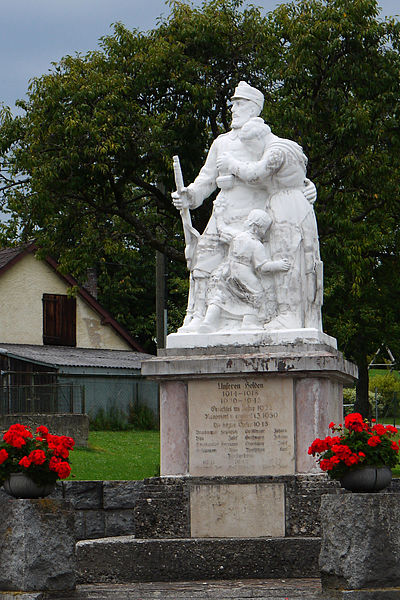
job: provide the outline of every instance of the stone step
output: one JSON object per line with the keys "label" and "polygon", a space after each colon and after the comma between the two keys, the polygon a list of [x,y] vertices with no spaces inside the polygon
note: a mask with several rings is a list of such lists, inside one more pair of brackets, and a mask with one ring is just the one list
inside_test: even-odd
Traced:
{"label": "stone step", "polygon": [[[121,584],[88,584],[78,585],[76,591],[48,596],[43,595],[36,598],[29,598],[21,597],[21,600],[174,600],[280,600],[284,598],[288,600],[321,600],[321,587],[319,579],[288,579],[283,581],[275,579],[273,580],[248,580],[173,582],[148,582]],[[13,597],[3,600],[17,600]]]}
{"label": "stone step", "polygon": [[319,576],[318,561],[321,538],[211,538],[159,539],[137,539],[133,536],[113,537],[81,541],[77,543],[78,582],[83,583],[101,583],[114,582],[119,583],[157,581],[189,581],[194,580],[303,578]]}

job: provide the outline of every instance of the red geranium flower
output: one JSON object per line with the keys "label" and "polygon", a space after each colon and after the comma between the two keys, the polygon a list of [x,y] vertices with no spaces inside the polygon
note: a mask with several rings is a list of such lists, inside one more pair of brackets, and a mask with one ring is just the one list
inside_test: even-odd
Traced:
{"label": "red geranium flower", "polygon": [[70,474],[71,472],[71,468],[68,462],[62,461],[58,466],[57,471],[58,477],[61,479],[67,478]]}
{"label": "red geranium flower", "polygon": [[39,449],[31,452],[28,457],[31,462],[36,465],[40,465],[43,464],[46,460],[46,456],[43,450]]}
{"label": "red geranium flower", "polygon": [[358,413],[351,413],[345,417],[345,427],[350,430],[354,431],[359,432],[363,431],[367,425],[364,423],[362,415]]}
{"label": "red geranium flower", "polygon": [[386,432],[387,432],[391,434],[395,434],[395,436],[398,432],[397,428],[391,425],[387,425],[385,426]]}
{"label": "red geranium flower", "polygon": [[45,438],[48,434],[49,432],[47,427],[45,426],[38,426],[36,430],[36,434],[38,434],[42,437]]}
{"label": "red geranium flower", "polygon": [[320,465],[321,470],[326,471],[332,470],[333,466],[330,461],[331,460],[326,459],[322,459],[324,460],[321,460]]}
{"label": "red geranium flower", "polygon": [[381,437],[372,435],[368,440],[367,444],[372,447],[374,447],[380,444],[382,442]]}
{"label": "red geranium flower", "polygon": [[327,444],[326,439],[322,440],[318,438],[316,439],[315,439],[311,445],[308,450],[308,454],[316,455],[314,454],[323,452],[328,449],[328,445]]}
{"label": "red geranium flower", "polygon": [[29,456],[25,456],[19,461],[19,465],[23,466],[24,468],[28,468],[31,466],[32,462],[28,457]]}
{"label": "red geranium flower", "polygon": [[0,465],[4,463],[8,458],[9,456],[8,452],[4,449],[1,449],[0,452]]}
{"label": "red geranium flower", "polygon": [[385,435],[387,431],[387,430],[385,426],[381,424],[376,424],[372,427],[372,431],[376,432],[377,435]]}

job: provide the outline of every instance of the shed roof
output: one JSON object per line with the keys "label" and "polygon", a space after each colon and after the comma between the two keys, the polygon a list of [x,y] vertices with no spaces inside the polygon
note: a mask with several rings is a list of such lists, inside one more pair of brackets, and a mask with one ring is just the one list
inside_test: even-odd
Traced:
{"label": "shed roof", "polygon": [[0,354],[6,355],[18,359],[25,360],[29,362],[56,367],[68,366],[79,367],[95,367],[129,369],[141,369],[141,361],[152,357],[153,356],[145,353],[115,350],[97,349],[78,348],[58,346],[46,346],[15,344],[0,344]]}

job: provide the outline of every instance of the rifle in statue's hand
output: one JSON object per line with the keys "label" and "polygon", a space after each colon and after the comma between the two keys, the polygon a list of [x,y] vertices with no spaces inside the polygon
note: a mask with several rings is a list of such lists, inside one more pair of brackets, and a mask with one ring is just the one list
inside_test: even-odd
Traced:
{"label": "rifle in statue's hand", "polygon": [[[189,208],[182,208],[180,211],[183,227],[185,242],[185,256],[187,263],[188,269],[191,270],[194,255],[197,245],[197,241],[200,236],[199,232],[192,226],[190,212]],[[179,195],[184,195],[184,182],[179,158],[176,154],[173,158],[173,164],[176,188]]]}

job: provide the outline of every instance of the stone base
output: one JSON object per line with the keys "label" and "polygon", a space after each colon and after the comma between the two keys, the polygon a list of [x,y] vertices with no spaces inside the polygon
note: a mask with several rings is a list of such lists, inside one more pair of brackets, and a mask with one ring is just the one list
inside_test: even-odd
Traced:
{"label": "stone base", "polygon": [[332,593],[325,592],[320,596],[320,600],[399,600],[400,596],[400,587],[398,588],[387,589],[351,590],[343,590]]}
{"label": "stone base", "polygon": [[312,344],[325,344],[337,350],[337,343],[336,339],[316,329],[308,328],[306,329],[301,329],[246,331],[209,333],[205,334],[181,333],[174,333],[167,336],[167,341],[166,345],[167,349],[202,348],[225,346],[248,346],[252,347],[259,346],[269,347],[273,346],[282,345],[303,343]]}
{"label": "stone base", "polygon": [[321,578],[324,592],[332,594],[336,591],[344,594],[354,590],[353,595],[343,595],[343,598],[368,598],[364,594],[370,590],[375,590],[374,600],[378,600],[378,592],[387,594],[400,587],[400,496],[396,494],[353,494],[322,496],[320,513],[322,528],[322,535],[320,559]]}
{"label": "stone base", "polygon": [[142,363],[142,374],[160,381],[161,475],[222,476],[241,476],[280,475],[319,472],[315,459],[307,454],[308,447],[315,438],[327,436],[330,420],[339,423],[342,419],[342,384],[352,384],[358,374],[355,366],[345,360],[339,352],[326,346],[303,344],[261,348],[218,347],[211,354],[200,349],[168,350],[158,357]]}
{"label": "stone base", "polygon": [[[147,540],[137,539],[132,536],[125,536],[98,540],[82,541],[77,544],[78,579],[80,583],[152,581],[190,581],[232,579],[276,579],[317,577],[318,572],[319,538],[253,539],[177,539],[169,540],[151,539]],[[193,598],[184,594],[185,598]]]}
{"label": "stone base", "polygon": [[75,588],[75,556],[74,515],[68,503],[61,500],[44,499],[38,500],[22,500],[10,498],[2,503],[0,515],[0,591],[20,591],[71,590]]}
{"label": "stone base", "polygon": [[[193,477],[193,485],[190,489],[191,537],[231,538],[286,537],[285,512],[287,500],[284,486],[275,481],[259,481],[262,476],[278,477],[321,472],[314,458],[308,455],[308,448],[315,438],[327,436],[329,422],[342,422],[342,385],[354,382],[356,367],[343,359],[341,354],[330,346],[308,344],[303,341],[299,344],[251,348],[247,346],[208,348],[206,353],[198,348],[168,349],[156,358],[142,363],[142,373],[160,382],[161,475]],[[217,481],[223,477],[232,481]]]}

